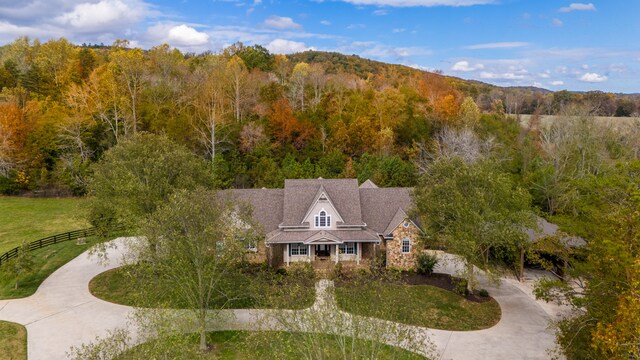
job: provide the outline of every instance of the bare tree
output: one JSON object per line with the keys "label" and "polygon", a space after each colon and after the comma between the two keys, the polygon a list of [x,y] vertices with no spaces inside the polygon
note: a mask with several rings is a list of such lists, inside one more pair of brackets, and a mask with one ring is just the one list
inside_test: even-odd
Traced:
{"label": "bare tree", "polygon": [[221,142],[216,133],[219,127],[224,123],[225,117],[228,114],[229,108],[225,91],[225,63],[223,58],[219,56],[210,56],[207,60],[206,65],[196,71],[191,83],[194,88],[194,93],[191,104],[194,110],[193,126],[199,136],[198,138],[200,142],[208,151],[211,161],[214,162],[216,154],[216,145]]}
{"label": "bare tree", "polygon": [[419,153],[417,161],[417,165],[420,172],[427,172],[430,164],[440,158],[451,159],[459,157],[467,164],[472,164],[487,157],[495,146],[493,138],[482,140],[476,135],[472,129],[465,127],[461,129],[457,129],[446,127],[436,135],[435,140],[432,144],[431,149],[423,144],[419,145]]}

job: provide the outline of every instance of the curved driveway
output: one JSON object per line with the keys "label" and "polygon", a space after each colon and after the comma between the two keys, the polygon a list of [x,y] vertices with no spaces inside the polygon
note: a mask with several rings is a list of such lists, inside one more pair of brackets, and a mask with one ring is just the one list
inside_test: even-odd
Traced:
{"label": "curved driveway", "polygon": [[[45,280],[36,293],[28,298],[12,300],[0,300],[0,319],[26,325],[28,336],[28,356],[29,360],[50,359],[64,359],[70,347],[90,342],[98,336],[105,336],[109,330],[127,326],[129,315],[134,311],[130,307],[109,303],[96,298],[89,293],[88,284],[92,278],[102,272],[120,265],[127,238],[113,240],[118,248],[108,250],[110,262],[105,265],[84,253],[62,267]],[[550,318],[536,302],[516,287],[504,281],[497,287],[480,278],[481,286],[487,289],[500,305],[503,314],[500,322],[492,328],[476,331],[449,331],[412,327],[417,331],[427,335],[436,348],[439,359],[546,359],[550,357],[546,351],[554,346],[554,334],[548,327]],[[260,310],[233,310],[235,318],[223,327],[229,329],[252,329],[252,322],[260,317]],[[319,294],[330,293],[322,290],[331,284],[325,281],[318,284]],[[438,269],[444,272],[452,272],[455,266],[449,265]],[[319,298],[312,310],[327,300]]]}

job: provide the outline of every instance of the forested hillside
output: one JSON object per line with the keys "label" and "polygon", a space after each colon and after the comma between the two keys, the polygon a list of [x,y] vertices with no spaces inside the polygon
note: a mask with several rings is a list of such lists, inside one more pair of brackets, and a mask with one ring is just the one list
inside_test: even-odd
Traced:
{"label": "forested hillside", "polygon": [[248,187],[281,186],[284,178],[317,177],[346,177],[371,178],[383,186],[406,186],[414,184],[417,176],[416,160],[422,148],[429,148],[435,134],[443,127],[459,125],[466,118],[475,118],[483,111],[482,136],[500,135],[513,142],[520,129],[503,117],[503,113],[555,113],[571,106],[590,103],[594,113],[602,114],[604,109],[629,115],[637,112],[637,105],[627,106],[623,98],[601,93],[577,94],[562,92],[553,94],[533,89],[506,89],[418,70],[334,53],[308,52],[286,56],[270,54],[264,47],[235,44],[220,54],[184,54],[163,44],[147,51],[130,47],[126,41],[119,41],[110,46],[76,46],[64,39],[45,42],[20,38],[0,49],[0,192],[7,193],[46,188],[66,189],[75,194],[83,194],[89,165],[120,140],[137,132],[161,133],[213,162],[219,187]]}

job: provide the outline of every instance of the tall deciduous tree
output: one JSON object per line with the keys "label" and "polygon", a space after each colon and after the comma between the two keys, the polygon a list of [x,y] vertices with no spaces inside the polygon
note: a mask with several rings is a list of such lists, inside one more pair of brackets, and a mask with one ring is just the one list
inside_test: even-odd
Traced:
{"label": "tall deciduous tree", "polygon": [[[180,191],[173,194],[167,203],[160,207],[142,227],[142,232],[150,242],[156,245],[158,251],[149,251],[150,247],[142,246],[136,257],[142,261],[141,271],[146,271],[152,282],[161,284],[161,288],[168,288],[172,295],[188,309],[195,319],[196,330],[200,337],[200,351],[208,351],[207,336],[208,322],[217,316],[215,310],[226,307],[227,291],[232,288],[230,281],[230,273],[237,271],[237,266],[241,262],[247,246],[256,239],[249,210],[235,206],[231,199],[220,198],[215,192],[199,189],[192,192]],[[151,294],[155,296],[155,291],[151,288]],[[217,308],[211,304],[219,304]]]}
{"label": "tall deciduous tree", "polygon": [[225,92],[225,62],[223,57],[215,56],[209,56],[204,64],[194,75],[192,80],[195,93],[191,102],[195,112],[193,120],[193,125],[198,133],[200,142],[207,148],[211,161],[214,162],[216,154],[216,146],[219,142],[216,132],[224,122],[226,115],[229,111],[228,101]]}
{"label": "tall deciduous tree", "polygon": [[187,149],[162,136],[147,134],[141,134],[122,141],[105,153],[102,160],[94,166],[93,176],[89,179],[88,186],[89,193],[92,197],[90,201],[90,222],[107,234],[110,226],[121,224],[134,229],[140,220],[153,213],[159,205],[164,204],[177,189],[193,189],[199,186],[207,186],[211,184],[211,178],[206,164]]}
{"label": "tall deciduous tree", "polygon": [[469,290],[473,289],[475,285],[474,266],[489,272],[492,268],[492,253],[503,258],[514,259],[527,240],[525,228],[536,228],[534,217],[530,207],[530,197],[528,193],[514,184],[507,174],[500,173],[495,164],[487,161],[468,164],[459,158],[447,159],[443,158],[435,161],[419,181],[414,192],[416,210],[430,238],[444,245],[449,252],[459,255],[465,264]]}
{"label": "tall deciduous tree", "polygon": [[466,97],[463,101],[460,107],[460,120],[463,125],[473,128],[479,123],[480,119],[480,110],[475,101],[470,97]]}
{"label": "tall deciduous tree", "polygon": [[294,66],[293,70],[290,77],[290,94],[291,102],[295,108],[304,111],[305,107],[305,90],[308,80],[310,68],[309,64],[304,62],[300,62]]}
{"label": "tall deciduous tree", "polygon": [[226,66],[226,73],[229,96],[233,105],[234,113],[234,118],[239,123],[242,119],[244,103],[246,102],[247,94],[247,88],[248,72],[243,60],[238,56],[233,56],[228,62]]}
{"label": "tall deciduous tree", "polygon": [[586,177],[583,181],[584,189],[577,198],[580,203],[577,208],[579,221],[592,226],[574,224],[571,229],[589,234],[586,257],[572,260],[572,265],[565,276],[567,282],[549,280],[540,282],[536,290],[537,296],[548,301],[554,300],[572,307],[574,312],[557,324],[557,342],[568,359],[634,359],[640,356],[639,336],[640,330],[640,319],[638,315],[640,295],[640,192],[637,187],[640,182],[640,161],[617,164],[615,170],[606,175]]}
{"label": "tall deciduous tree", "polygon": [[115,49],[111,55],[112,63],[116,74],[123,85],[127,95],[130,115],[131,127],[134,134],[138,131],[138,109],[142,90],[144,86],[145,60],[143,50],[138,48],[132,49],[128,49],[117,46],[114,46]]}

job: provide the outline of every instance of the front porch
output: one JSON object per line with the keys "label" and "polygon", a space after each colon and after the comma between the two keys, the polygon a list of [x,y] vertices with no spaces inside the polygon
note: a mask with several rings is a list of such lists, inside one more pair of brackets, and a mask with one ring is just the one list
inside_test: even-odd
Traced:
{"label": "front porch", "polygon": [[342,263],[347,266],[368,265],[374,256],[375,248],[377,244],[373,242],[346,242],[342,243],[319,243],[311,244],[297,243],[275,244],[270,245],[271,261],[271,266],[288,266],[292,263],[303,262],[307,262],[312,263],[315,267],[324,269],[335,266],[335,264]]}

